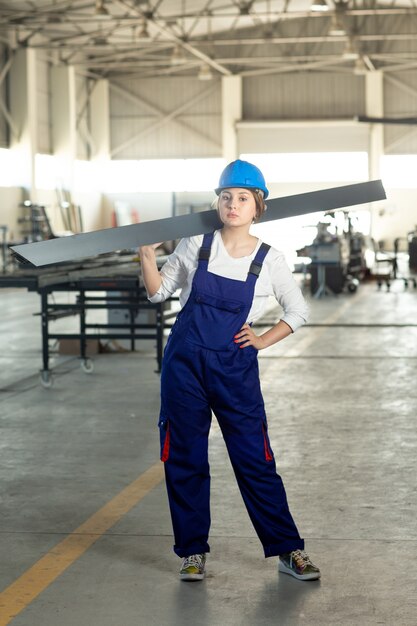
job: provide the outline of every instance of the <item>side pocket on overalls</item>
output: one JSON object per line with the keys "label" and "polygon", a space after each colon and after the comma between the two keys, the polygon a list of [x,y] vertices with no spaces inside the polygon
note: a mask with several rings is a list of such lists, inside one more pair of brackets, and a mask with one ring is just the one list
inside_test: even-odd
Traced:
{"label": "side pocket on overalls", "polygon": [[262,419],[262,429],[264,445],[264,449],[265,457],[266,461],[273,461],[273,454],[269,444],[269,439],[267,433],[267,425],[266,420]]}
{"label": "side pocket on overalls", "polygon": [[166,462],[169,458],[170,446],[170,427],[168,419],[162,416],[161,415],[158,424],[160,431],[160,450],[161,448],[160,458],[162,462]]}

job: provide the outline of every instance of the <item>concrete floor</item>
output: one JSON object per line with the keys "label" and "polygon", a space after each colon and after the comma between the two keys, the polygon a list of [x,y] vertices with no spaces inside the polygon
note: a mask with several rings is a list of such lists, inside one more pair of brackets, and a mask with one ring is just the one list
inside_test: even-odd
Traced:
{"label": "concrete floor", "polygon": [[[199,584],[180,583],[178,576],[179,559],[173,554],[170,521],[163,482],[158,480],[152,489],[32,600],[26,593],[39,582],[34,574],[23,594],[10,585],[84,522],[158,461],[158,381],[153,353],[98,355],[93,375],[83,374],[75,357],[54,357],[55,383],[49,391],[39,386],[40,353],[39,318],[30,315],[39,308],[38,296],[21,291],[0,291],[0,590],[0,625],[29,626],[173,626],[198,623],[203,626],[387,625],[414,626],[417,622],[417,315],[417,294],[397,283],[389,294],[372,284],[361,286],[357,294],[313,300],[311,322],[335,324],[387,324],[383,327],[308,327],[261,355],[260,362],[272,444],[294,516],[309,552],[322,571],[322,581],[305,583],[277,573],[276,559],[265,560],[238,493],[221,436],[214,427],[210,442],[212,477],[212,531],[207,580]],[[10,602],[23,610],[10,619]],[[73,320],[63,320],[55,324],[72,326]]]}

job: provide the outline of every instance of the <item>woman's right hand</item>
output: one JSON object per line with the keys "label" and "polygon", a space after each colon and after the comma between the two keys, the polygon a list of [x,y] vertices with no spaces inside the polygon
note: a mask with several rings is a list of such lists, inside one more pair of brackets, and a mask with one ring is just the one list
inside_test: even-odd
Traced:
{"label": "woman's right hand", "polygon": [[138,248],[141,264],[141,271],[143,280],[149,297],[151,297],[157,292],[161,285],[162,279],[157,266],[155,250],[162,242],[144,246]]}
{"label": "woman's right hand", "polygon": [[148,252],[154,252],[158,247],[162,245],[163,241],[158,243],[142,246],[141,245],[138,249],[138,254],[141,254],[146,255],[150,253]]}

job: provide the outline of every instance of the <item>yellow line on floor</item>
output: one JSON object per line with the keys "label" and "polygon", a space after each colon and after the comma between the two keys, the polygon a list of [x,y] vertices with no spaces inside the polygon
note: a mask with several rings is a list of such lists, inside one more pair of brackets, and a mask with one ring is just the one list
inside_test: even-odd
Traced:
{"label": "yellow line on floor", "polygon": [[0,626],[5,626],[24,609],[71,565],[80,557],[107,531],[114,525],[163,480],[164,476],[163,464],[159,462],[152,466],[57,545],[53,548],[0,594]]}

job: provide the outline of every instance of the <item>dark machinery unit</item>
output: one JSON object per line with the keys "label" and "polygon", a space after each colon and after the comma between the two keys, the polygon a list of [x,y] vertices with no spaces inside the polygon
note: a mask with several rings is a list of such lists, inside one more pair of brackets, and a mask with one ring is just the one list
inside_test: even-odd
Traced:
{"label": "dark machinery unit", "polygon": [[332,241],[316,241],[305,248],[305,252],[311,259],[310,271],[311,277],[311,292],[318,297],[324,291],[326,286],[332,293],[340,293],[343,289],[347,280],[349,255],[347,247],[343,240],[338,238]]}
{"label": "dark machinery unit", "polygon": [[410,269],[417,270],[417,225],[415,230],[408,233],[408,243],[409,265]]}
{"label": "dark machinery unit", "polygon": [[312,293],[315,297],[319,297],[327,292],[335,294],[340,293],[347,284],[350,291],[355,291],[357,287],[358,282],[350,272],[349,266],[351,257],[348,238],[332,234],[328,231],[330,223],[320,222],[317,226],[318,231],[313,243],[307,246],[303,249],[297,251],[298,255],[310,257],[311,263],[309,270],[311,276],[310,287]]}
{"label": "dark machinery unit", "polygon": [[[335,212],[330,212],[326,214],[327,221],[320,222],[317,226],[317,235],[312,244],[296,252],[301,256],[307,256],[311,258],[311,264],[309,268],[311,279],[311,292],[317,297],[327,290],[336,294],[341,292],[345,287],[351,292],[355,292],[361,280],[369,273],[375,258],[375,251],[374,242],[354,227],[354,218],[349,211],[344,211],[343,233],[339,234],[332,234],[329,230],[335,218]],[[335,229],[337,233],[339,229],[336,225]]]}
{"label": "dark machinery unit", "polygon": [[[413,265],[414,259],[409,251],[413,252],[413,233],[409,233],[408,237],[398,238],[394,239],[394,252],[377,251],[375,262],[376,270],[372,273],[376,279],[379,289],[384,283],[389,292],[391,286],[394,281],[401,281],[406,289],[411,285],[417,290],[417,278],[415,274]],[[400,254],[400,250],[402,242],[408,242],[409,258],[408,262],[409,270],[406,267],[405,255]],[[417,250],[417,237],[416,239],[416,252]],[[417,264],[414,268],[417,269]]]}

